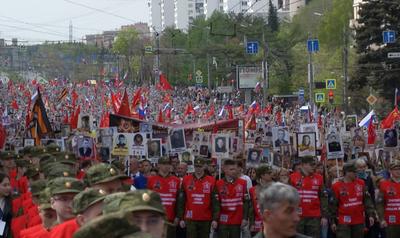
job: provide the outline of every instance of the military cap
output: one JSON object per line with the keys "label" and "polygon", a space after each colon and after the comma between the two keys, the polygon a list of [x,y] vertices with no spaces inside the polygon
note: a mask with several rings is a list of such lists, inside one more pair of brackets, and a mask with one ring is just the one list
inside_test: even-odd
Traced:
{"label": "military cap", "polygon": [[85,176],[85,180],[89,185],[90,186],[102,183],[113,181],[117,179],[124,179],[129,178],[129,177],[121,173],[115,166],[108,164],[103,163],[99,163],[90,167],[86,172]]}
{"label": "military cap", "polygon": [[171,164],[171,162],[170,158],[166,157],[167,156],[162,156],[160,159],[159,157],[158,164]]}
{"label": "military cap", "polygon": [[47,153],[44,153],[39,156],[40,161],[39,162],[40,168],[43,169],[43,166],[49,163],[56,162],[57,159],[52,155]]}
{"label": "military cap", "polygon": [[46,149],[42,146],[35,146],[37,147],[33,147],[29,149],[29,153],[31,157],[38,157],[42,155],[42,154],[46,152],[42,152]]}
{"label": "military cap", "polygon": [[15,158],[16,158],[17,155],[13,152],[9,151],[4,151],[6,152],[1,152],[0,157],[1,160],[11,160]]}
{"label": "military cap", "polygon": [[42,179],[34,181],[33,181],[30,186],[30,191],[33,196],[40,195],[40,194],[46,187],[46,181]]}
{"label": "military cap", "polygon": [[206,163],[205,159],[204,158],[196,157],[194,160],[194,165],[195,167],[198,166],[200,167],[205,165]]}
{"label": "military cap", "polygon": [[49,167],[44,171],[46,179],[53,179],[59,177],[75,177],[76,173],[70,166],[59,163],[56,162],[56,163],[49,164]]}
{"label": "military cap", "polygon": [[74,234],[74,238],[98,238],[102,237],[113,238],[131,238],[135,237],[138,238],[147,238],[152,236],[140,232],[140,228],[133,224],[129,219],[129,214],[121,213],[114,213],[105,216],[101,216],[94,219],[89,222],[83,226]]}
{"label": "military cap", "polygon": [[46,146],[45,148],[46,152],[52,154],[57,153],[61,151],[61,149],[57,144],[53,143],[50,143],[52,144]]}
{"label": "military cap", "polygon": [[352,162],[347,162],[345,163],[344,163],[343,167],[343,171],[344,173],[351,172],[356,172],[357,169],[356,168],[355,164]]}
{"label": "military cap", "polygon": [[150,190],[142,189],[144,190],[138,190],[126,193],[124,197],[122,197],[119,203],[119,207],[120,211],[132,212],[137,211],[152,211],[157,212],[165,216],[165,211],[159,194]]}
{"label": "military cap", "polygon": [[306,156],[301,158],[301,163],[305,163],[316,164],[316,161],[314,157],[312,156]]}
{"label": "military cap", "polygon": [[256,177],[257,179],[261,178],[262,175],[267,174],[271,174],[273,171],[271,166],[265,165],[261,165],[263,166],[259,166],[256,170]]}
{"label": "military cap", "polygon": [[39,208],[40,210],[51,209],[50,196],[50,188],[45,188],[44,190],[40,192],[39,196],[38,205],[39,203]]}
{"label": "military cap", "polygon": [[23,156],[28,155],[30,155],[32,151],[33,151],[35,147],[33,146],[27,146],[18,151],[19,154]]}
{"label": "military cap", "polygon": [[77,159],[74,153],[59,152],[54,154],[55,158],[56,157],[57,162],[65,164],[76,164],[77,160]]}
{"label": "military cap", "polygon": [[30,166],[25,173],[25,174],[28,178],[32,178],[40,174],[40,170],[39,167],[34,166]]}
{"label": "military cap", "polygon": [[396,159],[395,159],[390,163],[389,168],[392,169],[397,169],[395,168],[399,169],[400,167],[400,161]]}
{"label": "military cap", "polygon": [[25,159],[19,158],[15,160],[16,166],[19,167],[28,167],[31,163],[32,165],[32,161],[29,159]]}
{"label": "military cap", "polygon": [[77,193],[81,192],[84,188],[84,187],[83,183],[79,180],[71,177],[59,177],[49,181],[48,186],[50,189],[50,195],[53,196],[57,194],[70,193]]}
{"label": "military cap", "polygon": [[121,199],[125,196],[126,192],[116,192],[118,193],[114,193],[106,195],[103,201],[103,215],[119,211],[119,206]]}
{"label": "military cap", "polygon": [[74,198],[72,202],[72,207],[74,215],[75,214],[80,214],[87,210],[89,207],[105,199],[106,194],[104,190],[99,189],[89,188],[77,194]]}

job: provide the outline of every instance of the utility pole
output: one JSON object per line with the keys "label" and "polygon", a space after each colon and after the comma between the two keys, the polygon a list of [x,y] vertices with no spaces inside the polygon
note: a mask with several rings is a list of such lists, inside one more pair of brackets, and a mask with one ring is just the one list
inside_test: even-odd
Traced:
{"label": "utility pole", "polygon": [[73,28],[72,21],[70,21],[69,26],[69,43],[72,43],[73,39]]}
{"label": "utility pole", "polygon": [[207,67],[208,83],[208,89],[211,90],[211,77],[210,73],[211,75],[210,64],[210,57],[208,52],[207,55]]}
{"label": "utility pole", "polygon": [[347,28],[345,25],[343,32],[344,43],[343,54],[343,109],[347,114],[348,110],[348,106],[347,91],[348,70],[348,35]]}
{"label": "utility pole", "polygon": [[267,60],[268,50],[268,45],[266,41],[265,40],[265,36],[263,31],[263,37],[262,35],[264,47],[263,52],[263,60],[262,64],[263,70],[263,101],[262,105],[264,109],[265,108],[267,104],[267,94],[268,76],[268,64]]}
{"label": "utility pole", "polygon": [[156,85],[159,80],[160,70],[160,38],[159,40],[160,35],[158,31],[156,31],[155,27],[153,27],[154,33],[155,31],[156,41],[156,53],[157,51],[156,58],[156,62],[155,78],[154,85]]}
{"label": "utility pole", "polygon": [[310,106],[313,107],[313,85],[314,77],[312,58],[312,53],[310,50],[309,55],[308,72],[309,91],[309,98]]}

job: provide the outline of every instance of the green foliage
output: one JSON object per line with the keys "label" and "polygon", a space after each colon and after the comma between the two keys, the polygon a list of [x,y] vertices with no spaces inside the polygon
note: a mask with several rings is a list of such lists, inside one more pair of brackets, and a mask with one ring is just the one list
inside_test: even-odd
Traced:
{"label": "green foliage", "polygon": [[268,25],[270,28],[272,32],[274,32],[278,31],[279,27],[279,23],[278,19],[277,10],[275,6],[273,5],[271,0],[269,0],[269,8],[268,21]]}

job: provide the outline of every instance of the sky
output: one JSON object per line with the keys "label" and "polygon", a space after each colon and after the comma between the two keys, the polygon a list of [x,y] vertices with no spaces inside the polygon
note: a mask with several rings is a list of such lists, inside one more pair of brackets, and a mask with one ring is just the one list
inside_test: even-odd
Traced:
{"label": "sky", "polygon": [[26,44],[39,43],[46,41],[56,41],[60,40],[67,41],[69,38],[69,25],[72,21],[73,29],[73,39],[79,41],[83,39],[86,34],[91,34],[100,33],[106,30],[114,30],[119,28],[123,25],[132,24],[139,22],[149,22],[149,12],[147,6],[147,0],[7,0],[1,0],[0,15],[0,38],[4,38],[7,41],[17,37],[21,41],[27,41]]}

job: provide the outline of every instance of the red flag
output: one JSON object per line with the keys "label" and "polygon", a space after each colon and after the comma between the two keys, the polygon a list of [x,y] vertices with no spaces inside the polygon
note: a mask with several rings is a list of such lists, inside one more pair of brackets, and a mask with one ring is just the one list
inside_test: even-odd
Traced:
{"label": "red flag", "polygon": [[68,124],[69,123],[69,119],[68,114],[67,112],[64,117],[63,122],[64,124]]}
{"label": "red flag", "polygon": [[0,149],[3,149],[4,145],[5,144],[7,135],[6,136],[6,131],[1,122],[0,120]]}
{"label": "red flag", "polygon": [[283,121],[282,119],[282,115],[281,111],[277,111],[275,117],[276,115],[276,122],[278,125],[282,125]]}
{"label": "red flag", "polygon": [[368,144],[375,144],[376,136],[375,126],[373,122],[373,118],[371,118],[368,126]]}
{"label": "red flag", "polygon": [[208,119],[214,116],[215,114],[215,106],[213,105],[212,104],[209,110],[206,115],[207,120]]}
{"label": "red flag", "polygon": [[111,92],[111,99],[114,112],[117,113],[121,104],[120,100],[118,99],[117,95],[116,95]]}
{"label": "red flag", "polygon": [[78,121],[80,113],[80,104],[74,113],[73,116],[73,118],[71,118],[71,129],[76,129],[78,124]]}
{"label": "red flag", "polygon": [[11,107],[15,110],[19,110],[19,107],[17,101],[14,99],[12,102],[12,103]]}
{"label": "red flag", "polygon": [[252,114],[250,118],[250,120],[248,120],[245,126],[245,129],[248,130],[256,130],[257,126],[256,122],[256,118],[254,114]]}
{"label": "red flag", "polygon": [[322,117],[319,113],[318,118],[318,128],[322,128],[323,126]]}
{"label": "red flag", "polygon": [[137,105],[140,103],[141,94],[142,90],[142,88],[138,88],[135,93],[132,101],[132,110],[135,110]]}
{"label": "red flag", "polygon": [[398,108],[396,107],[386,118],[382,120],[381,124],[381,128],[383,129],[387,129],[392,128],[395,121],[400,120],[400,114]]}
{"label": "red flag", "polygon": [[224,107],[228,110],[228,119],[230,119],[230,120],[234,118],[233,114],[233,110],[231,105],[227,106]]}
{"label": "red flag", "polygon": [[168,120],[169,122],[171,118],[171,109],[169,108],[168,107],[165,111],[165,116]]}
{"label": "red flag", "polygon": [[163,123],[164,121],[163,116],[162,109],[159,109],[159,112],[157,120],[158,123]]}
{"label": "red flag", "polygon": [[170,84],[167,79],[165,75],[161,73],[159,77],[160,85],[162,89],[166,91],[167,90],[173,90],[172,86]]}
{"label": "red flag", "polygon": [[75,108],[76,104],[77,99],[78,101],[79,96],[74,89],[72,92],[72,107]]}
{"label": "red flag", "polygon": [[264,114],[268,115],[271,114],[272,110],[272,104],[270,104],[264,108],[263,113]]}
{"label": "red flag", "polygon": [[118,111],[118,114],[121,115],[128,117],[132,116],[131,115],[131,113],[129,103],[128,94],[126,90],[125,88],[125,90],[122,101],[121,105]]}
{"label": "red flag", "polygon": [[195,113],[195,111],[191,103],[189,103],[186,108],[184,115],[186,116],[192,114],[194,115]]}

